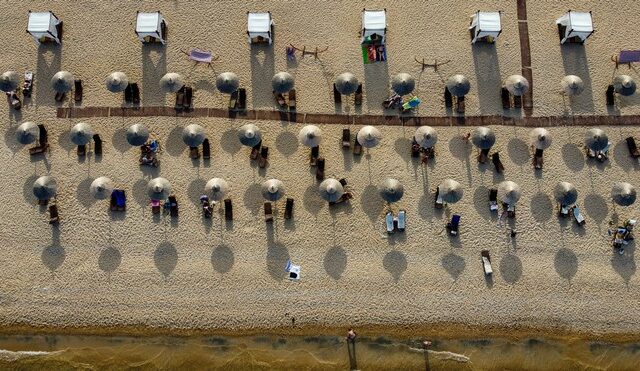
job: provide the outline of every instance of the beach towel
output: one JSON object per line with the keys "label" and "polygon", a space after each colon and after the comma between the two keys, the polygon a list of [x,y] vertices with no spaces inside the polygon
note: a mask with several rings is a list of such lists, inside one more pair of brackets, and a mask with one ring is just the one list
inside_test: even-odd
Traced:
{"label": "beach towel", "polygon": [[421,102],[419,98],[417,97],[413,97],[413,98],[403,104],[403,109],[407,110],[412,109],[418,106]]}
{"label": "beach towel", "polygon": [[150,144],[149,143],[149,148],[152,152],[157,153],[159,149],[159,144],[157,140],[152,140]]}

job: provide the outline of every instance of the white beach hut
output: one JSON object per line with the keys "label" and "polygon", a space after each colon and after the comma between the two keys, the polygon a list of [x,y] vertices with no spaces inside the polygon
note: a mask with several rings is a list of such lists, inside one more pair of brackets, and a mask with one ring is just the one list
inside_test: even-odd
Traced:
{"label": "white beach hut", "polygon": [[471,22],[469,28],[472,40],[472,44],[474,44],[478,41],[493,43],[502,31],[500,12],[488,12],[478,11],[471,16]]}
{"label": "white beach hut", "polygon": [[49,11],[45,12],[35,12],[29,11],[28,16],[27,32],[32,35],[38,44],[49,42],[61,43],[62,29],[62,22],[54,13]]}
{"label": "white beach hut", "polygon": [[137,12],[136,28],[135,31],[139,39],[144,43],[152,43],[159,42],[165,45],[166,41],[166,22],[161,13],[159,11],[155,12]]}
{"label": "white beach hut", "polygon": [[556,20],[561,44],[568,43],[584,43],[589,36],[594,32],[591,12],[578,12],[569,10],[568,12]]}
{"label": "white beach hut", "polygon": [[386,21],[386,9],[378,10],[371,10],[363,9],[362,14],[362,35],[361,44],[368,44],[385,45],[385,39],[387,26]]}
{"label": "white beach hut", "polygon": [[273,27],[274,23],[270,12],[248,12],[247,25],[248,40],[250,44],[259,44],[268,43],[270,46],[273,42]]}

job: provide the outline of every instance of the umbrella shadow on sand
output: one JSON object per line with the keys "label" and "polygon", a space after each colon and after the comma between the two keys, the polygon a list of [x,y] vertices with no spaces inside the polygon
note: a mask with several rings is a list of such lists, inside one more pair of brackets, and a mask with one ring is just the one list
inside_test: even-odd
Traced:
{"label": "umbrella shadow on sand", "polygon": [[386,254],[383,260],[383,266],[393,277],[394,281],[398,282],[402,274],[406,271],[407,267],[407,262],[405,254],[399,251],[393,250]]}
{"label": "umbrella shadow on sand", "polygon": [[159,87],[159,81],[167,72],[166,51],[164,45],[143,44],[141,49],[142,71],[142,102],[144,106],[163,105],[165,101],[164,93]]}
{"label": "umbrella shadow on sand", "polygon": [[231,270],[234,264],[234,256],[233,252],[229,246],[225,245],[220,245],[213,249],[211,257],[211,262],[213,269],[217,272],[221,274],[225,274]]}
{"label": "umbrella shadow on sand", "polygon": [[512,138],[508,143],[507,148],[510,159],[516,164],[520,166],[528,163],[530,159],[529,147],[525,141],[519,138]]}
{"label": "umbrella shadow on sand", "polygon": [[165,278],[168,278],[175,268],[177,264],[178,258],[177,250],[173,244],[169,242],[164,242],[158,246],[154,253],[154,262],[156,267],[160,273],[162,273]]}
{"label": "umbrella shadow on sand", "polygon": [[98,265],[101,270],[106,273],[109,274],[113,273],[119,266],[121,262],[122,256],[119,250],[113,247],[109,247],[101,251],[98,261]]}
{"label": "umbrella shadow on sand", "polygon": [[[220,144],[220,148],[225,152],[233,155],[240,151],[241,147],[242,147],[238,139],[237,129],[230,128],[222,133]],[[246,158],[249,158],[248,154]]]}
{"label": "umbrella shadow on sand", "polygon": [[569,281],[574,277],[577,272],[579,263],[577,257],[574,252],[567,248],[562,248],[556,253],[554,261],[554,266],[557,273],[560,277]]}
{"label": "umbrella shadow on sand", "polygon": [[127,142],[126,138],[127,128],[119,128],[114,131],[112,138],[112,142],[113,146],[118,152],[123,153],[132,148],[132,146]]}
{"label": "umbrella shadow on sand", "polygon": [[41,259],[44,265],[53,273],[62,265],[66,257],[66,250],[61,246],[60,239],[60,234],[59,230],[56,226],[52,231],[52,241],[50,245],[44,248],[41,255]]}
{"label": "umbrella shadow on sand", "polygon": [[275,243],[270,243],[268,247],[267,246],[266,261],[267,269],[271,277],[276,280],[282,280],[286,275],[285,267],[290,258],[288,250],[282,243],[278,242],[273,242]]}
{"label": "umbrella shadow on sand", "polygon": [[522,275],[522,264],[521,260],[517,256],[512,254],[508,254],[503,257],[500,262],[499,269],[502,277],[507,283],[512,284],[516,283],[520,279]]}
{"label": "umbrella shadow on sand", "polygon": [[250,47],[251,82],[253,88],[251,96],[252,98],[252,106],[255,110],[261,107],[273,107],[274,101],[271,93],[268,93],[272,85],[271,80],[275,73],[274,54],[274,48],[270,46],[264,46],[252,44]]}
{"label": "umbrella shadow on sand", "polygon": [[466,264],[464,258],[458,255],[450,253],[442,257],[441,262],[442,267],[444,268],[454,281],[457,281],[458,277],[462,274],[465,268]]}
{"label": "umbrella shadow on sand", "polygon": [[342,247],[334,246],[328,250],[324,258],[324,267],[327,274],[335,280],[339,280],[344,272],[346,268],[347,262],[347,255],[345,251]]}
{"label": "umbrella shadow on sand", "polygon": [[364,212],[368,217],[373,224],[380,218],[382,211],[384,207],[383,201],[379,195],[378,189],[375,185],[369,184],[362,191],[360,200],[362,208]]}
{"label": "umbrella shadow on sand", "polygon": [[594,111],[593,92],[592,81],[590,75],[590,70],[585,48],[581,45],[567,43],[561,45],[561,53],[563,60],[563,64],[565,75],[575,75],[581,78],[584,84],[584,90],[580,95],[568,97],[571,105],[572,112],[577,113],[589,113]]}
{"label": "umbrella shadow on sand", "polygon": [[87,209],[95,203],[96,199],[91,195],[90,188],[91,184],[94,179],[87,177],[80,182],[77,187],[76,192],[76,199]]}
{"label": "umbrella shadow on sand", "polygon": [[611,264],[613,268],[624,281],[628,289],[630,280],[635,274],[637,269],[634,256],[635,250],[635,242],[631,240],[629,244],[624,246],[624,254],[614,253],[611,259]]}
{"label": "umbrella shadow on sand", "polygon": [[478,43],[476,44],[471,44],[475,73],[477,88],[477,92],[497,92],[494,94],[478,94],[479,106],[481,112],[485,114],[495,114],[499,108],[499,102],[497,95],[502,86],[501,75],[497,53],[496,46],[492,44],[486,44]]}
{"label": "umbrella shadow on sand", "polygon": [[577,145],[573,143],[567,143],[563,145],[561,151],[563,160],[565,164],[571,171],[576,172],[580,172],[584,168],[585,164],[585,158],[584,151]]}
{"label": "umbrella shadow on sand", "polygon": [[37,106],[55,106],[54,93],[50,87],[50,80],[56,72],[60,71],[61,67],[61,56],[62,48],[58,47],[58,45],[51,45],[41,44],[38,48],[36,69],[34,75],[34,83],[33,81],[35,101]]}

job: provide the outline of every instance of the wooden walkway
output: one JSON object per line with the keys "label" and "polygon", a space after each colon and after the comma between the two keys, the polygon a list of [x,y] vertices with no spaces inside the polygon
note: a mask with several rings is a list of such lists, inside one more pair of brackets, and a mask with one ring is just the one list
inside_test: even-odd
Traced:
{"label": "wooden walkway", "polygon": [[531,64],[531,58],[526,7],[526,0],[517,0],[517,10],[519,34],[521,54],[521,65],[522,75],[530,82],[530,88],[525,94],[523,107],[526,115],[530,117],[533,107],[533,80]]}
{"label": "wooden walkway", "polygon": [[536,127],[621,125],[640,125],[640,115],[616,116],[605,115],[579,116],[524,117],[520,118],[505,117],[497,115],[485,116],[448,117],[432,116],[412,116],[354,115],[288,112],[273,110],[248,110],[240,113],[219,108],[196,108],[188,112],[178,112],[172,107],[157,107],[138,107],[134,108],[124,107],[58,107],[57,112],[57,118],[123,117],[206,117],[229,118],[240,120],[268,120],[301,123],[348,125],[364,125],[415,126],[427,125],[432,126],[481,126],[496,125]]}

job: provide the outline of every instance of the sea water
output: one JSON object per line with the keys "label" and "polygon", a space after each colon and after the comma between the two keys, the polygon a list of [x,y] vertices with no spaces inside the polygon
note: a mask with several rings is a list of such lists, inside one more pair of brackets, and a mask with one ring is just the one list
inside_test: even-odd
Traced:
{"label": "sea water", "polygon": [[289,336],[209,337],[176,338],[170,337],[117,337],[54,335],[12,336],[0,336],[0,369],[23,370],[129,369],[144,370],[184,369],[195,370],[217,369],[232,370],[473,370],[582,370],[587,369],[610,370],[640,370],[640,343],[619,344],[581,340],[561,341],[536,338],[519,341],[500,339],[431,339],[432,345],[426,353],[422,346],[422,339],[400,339],[358,336],[354,344],[348,344],[344,337],[328,336]]}

